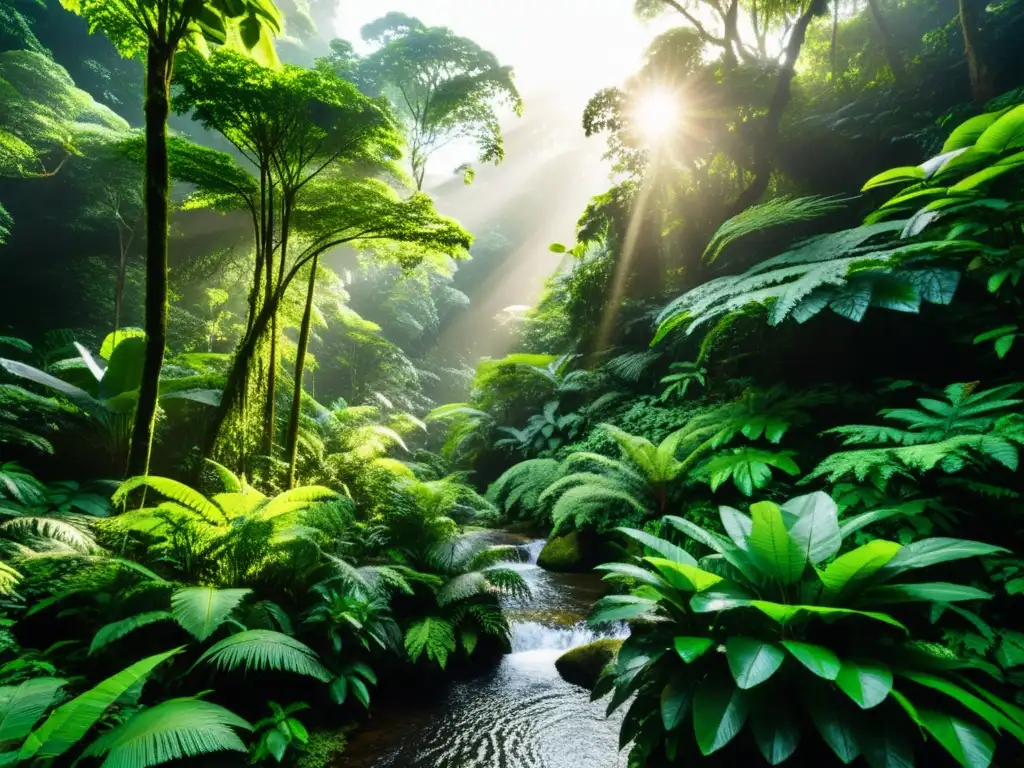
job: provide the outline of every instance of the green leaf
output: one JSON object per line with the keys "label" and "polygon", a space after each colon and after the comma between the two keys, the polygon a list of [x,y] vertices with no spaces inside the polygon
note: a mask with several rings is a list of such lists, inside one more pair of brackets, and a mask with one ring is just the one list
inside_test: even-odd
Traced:
{"label": "green leaf", "polygon": [[825,570],[818,573],[825,588],[826,595],[833,599],[844,592],[852,592],[863,585],[896,556],[901,549],[901,545],[880,539],[876,539],[841,556],[828,565]]}
{"label": "green leaf", "polygon": [[1010,350],[1015,340],[1016,336],[1014,335],[1004,335],[995,341],[994,348],[999,359],[1003,359]]}
{"label": "green leaf", "polygon": [[626,595],[613,595],[599,600],[595,605],[592,613],[588,620],[588,624],[595,625],[603,623],[623,621],[656,614],[658,605],[657,601],[645,598]]}
{"label": "green leaf", "polygon": [[747,550],[747,540],[752,530],[752,521],[749,516],[733,508],[725,506],[719,506],[719,513],[723,526],[735,545],[742,550]]}
{"label": "green leaf", "polygon": [[991,599],[991,594],[972,587],[944,582],[888,585],[871,588],[864,593],[864,599],[872,603],[935,602],[942,603],[986,599]]}
{"label": "green leaf", "polygon": [[844,661],[836,680],[838,687],[863,709],[873,708],[886,699],[893,686],[893,676],[891,670],[881,663]]}
{"label": "green leaf", "polygon": [[1007,715],[965,689],[939,676],[923,672],[917,672],[898,668],[895,672],[898,676],[945,694],[973,712],[995,728],[1007,731],[1020,741],[1024,742],[1024,727],[1010,719]]}
{"label": "green leaf", "polygon": [[976,141],[974,146],[979,151],[993,154],[1021,146],[1024,141],[1024,105],[1020,105],[1001,115],[983,131]]}
{"label": "green leaf", "polygon": [[840,671],[842,664],[837,655],[829,649],[822,646],[801,642],[784,640],[780,643],[795,658],[809,670],[817,676],[827,680],[835,680]]}
{"label": "green leaf", "polygon": [[924,727],[960,765],[966,768],[987,768],[991,763],[996,745],[990,734],[972,724],[943,712],[921,708],[919,716]]}
{"label": "green leaf", "polygon": [[705,592],[695,594],[690,601],[690,608],[696,613],[709,613],[749,606],[754,598],[751,594],[739,587],[728,583],[723,583]]}
{"label": "green leaf", "polygon": [[751,638],[740,636],[732,636],[726,642],[726,655],[729,668],[739,688],[750,689],[768,680],[782,665],[785,655],[783,649],[774,644]]}
{"label": "green leaf", "polygon": [[145,658],[101,682],[96,686],[54,710],[42,724],[27,737],[19,752],[19,760],[57,757],[73,747],[100,718],[106,710],[132,687],[142,682],[155,667],[180,652],[183,648],[177,648],[170,651]]}
{"label": "green leaf", "polygon": [[356,677],[350,677],[349,684],[353,694],[363,707],[369,709],[370,695],[367,687],[362,680]]}
{"label": "green leaf", "polygon": [[750,552],[763,572],[784,584],[793,584],[800,580],[807,563],[806,556],[797,543],[789,535],[783,520],[781,510],[778,506],[770,502],[760,502],[751,506],[752,520],[752,531],[748,541]]}
{"label": "green leaf", "polygon": [[654,566],[671,585],[677,589],[688,591],[702,592],[723,581],[721,577],[696,567],[662,558],[646,557],[643,559]]}
{"label": "green leaf", "polygon": [[942,152],[944,153],[973,146],[984,131],[1011,108],[983,114],[970,118],[957,126],[950,134],[943,145]]}
{"label": "green leaf", "polygon": [[807,703],[807,709],[820,735],[836,756],[846,765],[859,758],[861,750],[848,718],[846,718],[829,695],[819,695]]}
{"label": "green leaf", "polygon": [[621,527],[614,530],[635,540],[667,559],[688,565],[697,568],[697,561],[682,548],[666,540],[639,530]]}
{"label": "green leaf", "polygon": [[688,664],[693,662],[707,652],[715,644],[711,639],[702,637],[676,637],[674,640],[674,646],[681,659]]}
{"label": "green leaf", "polygon": [[342,674],[335,678],[329,685],[329,690],[332,700],[339,705],[344,704],[347,697],[348,689],[348,676]]}
{"label": "green leaf", "polygon": [[970,557],[981,556],[1010,551],[1002,547],[961,539],[935,537],[919,540],[905,546],[886,564],[879,574],[880,578],[889,579],[898,574],[911,569],[927,567],[932,565]]}
{"label": "green leaf", "polygon": [[266,733],[264,737],[264,744],[268,750],[278,763],[281,763],[284,758],[289,742],[289,738],[279,731],[275,729]]}
{"label": "green leaf", "polygon": [[452,625],[447,621],[437,616],[428,616],[410,625],[407,631],[404,644],[409,657],[414,663],[425,652],[428,659],[435,661],[441,668],[445,668],[449,654],[456,650],[456,642]]}
{"label": "green leaf", "polygon": [[222,670],[231,671],[241,668],[248,670],[274,669],[313,677],[326,683],[334,678],[319,661],[316,653],[302,642],[276,631],[256,629],[237,633],[218,642],[205,651],[195,664],[207,662]]}
{"label": "green leaf", "polygon": [[863,186],[861,191],[865,191],[882,186],[898,183],[906,183],[925,180],[926,175],[923,169],[917,166],[905,166],[893,168],[876,175],[867,181]]}
{"label": "green leaf", "polygon": [[751,725],[758,748],[768,764],[777,765],[785,761],[796,751],[801,735],[801,729],[786,701],[773,700],[769,701],[763,699],[753,709],[751,716]]}
{"label": "green leaf", "polygon": [[695,736],[702,755],[707,756],[726,746],[743,728],[749,713],[749,699],[747,693],[734,685],[732,679],[713,675],[705,678],[698,683],[695,691],[693,705],[693,722]]}
{"label": "green leaf", "polygon": [[178,759],[227,750],[246,752],[245,746],[233,729],[238,728],[252,731],[252,726],[245,720],[223,707],[197,698],[189,697],[168,700],[137,713],[123,724],[103,733],[85,752],[85,757],[108,755],[103,765],[121,768],[144,768]]}
{"label": "green leaf", "polygon": [[136,615],[101,627],[97,632],[93,639],[89,649],[89,655],[137,629],[150,624],[171,619],[172,615],[166,611],[154,611]]}
{"label": "green leaf", "polygon": [[785,624],[806,614],[811,614],[827,618],[841,618],[845,616],[859,616],[883,622],[907,632],[907,628],[892,617],[883,613],[835,607],[812,605],[794,605],[774,603],[766,601],[752,600],[749,605],[756,608],[781,624]]}
{"label": "green leaf", "polygon": [[690,710],[692,691],[692,685],[683,681],[681,677],[675,676],[663,689],[660,696],[660,710],[665,731],[671,731],[679,727]]}
{"label": "green leaf", "polygon": [[62,679],[46,677],[27,680],[16,686],[0,687],[0,743],[21,740],[29,733],[36,722],[56,699],[60,690],[67,682]]}
{"label": "green leaf", "polygon": [[781,506],[783,519],[789,530],[789,535],[804,553],[807,561],[815,565],[835,555],[840,549],[842,542],[838,521],[837,505],[831,497],[821,491],[791,499]]}
{"label": "green leaf", "polygon": [[176,591],[171,598],[171,612],[179,625],[201,642],[210,637],[220,625],[224,623],[232,612],[252,590],[248,589],[219,589],[212,587],[192,587]]}

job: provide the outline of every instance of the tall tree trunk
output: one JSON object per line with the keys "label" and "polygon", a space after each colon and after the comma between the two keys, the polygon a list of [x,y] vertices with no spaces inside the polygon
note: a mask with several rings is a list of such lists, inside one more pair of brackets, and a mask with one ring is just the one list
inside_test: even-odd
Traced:
{"label": "tall tree trunk", "polygon": [[169,182],[166,129],[169,112],[169,88],[173,63],[173,49],[151,44],[148,50],[146,76],[145,125],[146,148],[145,157],[146,257],[145,329],[147,338],[141,381],[127,468],[128,475],[146,475],[148,471],[157,407],[160,376],[166,342],[168,290],[167,269],[168,234]]}
{"label": "tall tree trunk", "polygon": [[[995,96],[996,87],[993,74],[984,54],[980,31],[980,24],[977,13],[979,9],[978,0],[959,0],[959,13],[966,58],[968,66],[972,96],[977,105],[982,105]],[[979,4],[982,9],[985,5]]]}
{"label": "tall tree trunk", "polygon": [[830,66],[832,81],[834,83],[838,76],[838,36],[839,20],[840,0],[833,0],[833,16],[830,43]]}
{"label": "tall tree trunk", "polygon": [[287,451],[289,467],[288,474],[287,488],[293,488],[295,481],[299,421],[301,413],[301,401],[305,356],[308,348],[318,260],[318,255],[311,261],[311,270],[308,284],[306,302],[299,335],[294,381],[292,402],[287,435]]}
{"label": "tall tree trunk", "polygon": [[[277,334],[276,308],[270,319],[270,344],[267,377],[267,394],[264,411],[263,454],[272,457],[276,428]],[[266,249],[266,293],[265,302],[270,303],[277,287],[274,281],[274,245],[273,240],[274,228],[274,186],[271,178],[268,193],[268,217]]]}
{"label": "tall tree trunk", "polygon": [[873,18],[878,28],[886,58],[896,83],[901,85],[906,79],[906,72],[901,54],[893,40],[886,21],[883,15],[879,0],[867,0]]}
{"label": "tall tree trunk", "polygon": [[753,181],[738,195],[729,212],[730,217],[738,213],[757,202],[768,188],[773,167],[772,160],[778,140],[783,114],[791,99],[791,88],[795,73],[795,67],[804,43],[807,30],[812,20],[827,10],[827,0],[811,0],[810,4],[794,25],[787,42],[775,89],[763,122],[763,129],[754,148]]}

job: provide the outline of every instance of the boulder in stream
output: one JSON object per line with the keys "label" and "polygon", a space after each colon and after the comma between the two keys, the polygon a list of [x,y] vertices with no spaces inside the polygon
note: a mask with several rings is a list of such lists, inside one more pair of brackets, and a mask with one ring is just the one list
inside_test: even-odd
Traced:
{"label": "boulder in stream", "polygon": [[569,650],[556,660],[555,665],[560,676],[566,681],[589,690],[593,689],[605,667],[614,660],[623,641],[619,639],[605,638]]}

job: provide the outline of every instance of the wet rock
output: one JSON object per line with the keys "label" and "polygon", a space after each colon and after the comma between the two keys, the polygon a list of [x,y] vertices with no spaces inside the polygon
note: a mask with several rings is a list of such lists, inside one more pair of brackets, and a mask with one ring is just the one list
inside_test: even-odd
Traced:
{"label": "wet rock", "polygon": [[555,665],[560,676],[568,682],[592,691],[605,667],[614,660],[623,641],[619,639],[602,639],[567,651],[556,660]]}
{"label": "wet rock", "polygon": [[585,557],[579,534],[575,531],[566,535],[550,538],[539,555],[537,563],[541,568],[553,571],[587,571],[591,566]]}

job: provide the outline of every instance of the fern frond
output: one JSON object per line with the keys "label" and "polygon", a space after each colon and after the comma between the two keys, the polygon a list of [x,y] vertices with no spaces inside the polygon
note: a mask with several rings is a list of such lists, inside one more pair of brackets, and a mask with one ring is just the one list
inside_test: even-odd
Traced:
{"label": "fern frond", "polygon": [[334,677],[320,662],[315,652],[302,642],[276,631],[255,629],[238,633],[218,642],[202,654],[195,664],[206,662],[226,671],[243,668],[247,671],[252,670],[272,669],[313,677],[324,682],[330,681]]}
{"label": "fern frond", "polygon": [[224,491],[230,493],[241,493],[243,489],[241,481],[238,476],[225,466],[211,459],[208,458],[204,460],[211,466],[218,476],[224,488]]}
{"label": "fern frond", "polygon": [[609,527],[620,524],[617,518],[627,517],[616,513],[614,507],[626,508],[633,511],[636,517],[642,518],[650,512],[649,508],[630,494],[617,488],[594,485],[585,485],[572,488],[560,496],[552,509],[553,532],[557,533],[571,520],[577,530],[586,528],[600,518]]}
{"label": "fern frond", "polygon": [[259,519],[268,520],[292,512],[305,509],[315,503],[336,499],[338,495],[334,490],[321,486],[302,486],[285,491],[266,502],[259,511]]}
{"label": "fern frond", "polygon": [[233,729],[252,730],[252,726],[245,720],[221,706],[192,697],[167,700],[137,713],[126,722],[104,733],[91,744],[84,754],[88,757],[107,755],[103,765],[109,768],[145,768],[174,760],[202,755],[225,750],[245,752],[247,748]]}
{"label": "fern frond", "polygon": [[112,501],[116,506],[123,503],[131,491],[144,486],[149,488],[195,512],[211,525],[218,525],[229,521],[219,508],[204,496],[190,487],[172,479],[154,476],[137,476],[124,481],[112,497]]}
{"label": "fern frond", "polygon": [[492,589],[515,598],[524,598],[529,597],[530,593],[529,585],[520,572],[510,568],[494,567],[489,567],[482,572],[486,580]]}
{"label": "fern frond", "polygon": [[405,641],[405,647],[410,660],[415,662],[425,653],[428,659],[437,663],[444,670],[449,655],[456,650],[456,642],[453,627],[448,621],[436,616],[428,616],[410,625],[406,632]]}
{"label": "fern frond", "polygon": [[662,353],[654,350],[646,350],[638,352],[630,352],[612,358],[605,363],[603,367],[613,375],[626,381],[635,382],[639,381],[647,369],[662,357]]}
{"label": "fern frond", "polygon": [[751,206],[722,224],[712,238],[701,257],[709,263],[713,263],[729,245],[742,237],[760,232],[766,229],[810,221],[842,209],[849,200],[844,198],[815,196],[795,198],[781,196],[760,204]]}
{"label": "fern frond", "polygon": [[436,595],[438,605],[443,606],[483,594],[487,591],[489,585],[487,580],[482,572],[476,571],[452,577],[439,589]]}
{"label": "fern frond", "polygon": [[23,515],[12,519],[0,525],[0,529],[29,536],[44,544],[50,542],[64,545],[80,553],[91,554],[99,551],[99,547],[89,530],[88,519],[78,515],[65,515],[61,518],[55,517]]}

